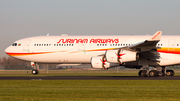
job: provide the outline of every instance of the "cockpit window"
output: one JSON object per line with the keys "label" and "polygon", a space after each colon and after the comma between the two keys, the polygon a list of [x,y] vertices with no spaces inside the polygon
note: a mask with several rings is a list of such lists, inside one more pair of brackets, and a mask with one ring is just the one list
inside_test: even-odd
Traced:
{"label": "cockpit window", "polygon": [[17,46],[17,43],[13,43],[12,46]]}

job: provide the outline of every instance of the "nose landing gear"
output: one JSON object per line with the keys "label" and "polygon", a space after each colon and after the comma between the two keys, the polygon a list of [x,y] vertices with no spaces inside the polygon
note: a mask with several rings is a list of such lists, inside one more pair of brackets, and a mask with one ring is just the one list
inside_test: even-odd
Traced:
{"label": "nose landing gear", "polygon": [[32,69],[33,68],[35,69],[32,70],[32,74],[35,75],[39,74],[39,65],[37,63],[31,62]]}
{"label": "nose landing gear", "polygon": [[40,72],[36,69],[33,69],[32,72],[33,75],[36,75]]}

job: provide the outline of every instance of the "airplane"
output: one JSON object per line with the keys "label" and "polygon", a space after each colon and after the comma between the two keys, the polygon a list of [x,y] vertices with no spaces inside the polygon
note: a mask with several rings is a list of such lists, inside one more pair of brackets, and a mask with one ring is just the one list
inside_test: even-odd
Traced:
{"label": "airplane", "polygon": [[56,36],[39,36],[26,38],[15,41],[13,44],[5,49],[6,54],[15,58],[31,62],[31,65],[33,68],[31,73],[35,75],[39,73],[39,67],[38,63],[47,63],[70,64],[91,64],[92,68],[95,68],[107,70],[107,69],[119,66],[123,66],[127,68],[131,68],[140,69],[138,73],[139,76],[144,77],[149,76],[147,77],[170,76],[174,76],[174,71],[166,69],[167,65],[168,66],[180,65],[180,36],[176,35],[166,35],[162,36],[162,31],[157,31],[153,36],[147,35],[109,35],[97,36],[99,35],[93,36],[70,36],[66,35]]}

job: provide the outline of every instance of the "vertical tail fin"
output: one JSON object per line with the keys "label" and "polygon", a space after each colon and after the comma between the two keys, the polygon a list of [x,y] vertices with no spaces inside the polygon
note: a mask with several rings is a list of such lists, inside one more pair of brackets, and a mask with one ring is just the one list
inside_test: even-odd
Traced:
{"label": "vertical tail fin", "polygon": [[150,38],[149,41],[160,40],[161,39],[162,31],[158,31],[153,35],[154,36]]}

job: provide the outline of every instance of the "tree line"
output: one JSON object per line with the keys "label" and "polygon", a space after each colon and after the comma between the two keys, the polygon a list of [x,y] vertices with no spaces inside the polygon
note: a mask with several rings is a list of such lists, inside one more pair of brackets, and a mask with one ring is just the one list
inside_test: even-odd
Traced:
{"label": "tree line", "polygon": [[[3,57],[1,58],[0,56],[0,64],[1,68],[3,68],[5,70],[30,70],[34,69],[31,67],[31,63],[27,61],[20,60],[12,57]],[[40,63],[39,65],[40,69],[46,69],[48,65],[49,70],[50,69],[56,68],[56,65],[58,64],[47,64],[49,65]]]}

